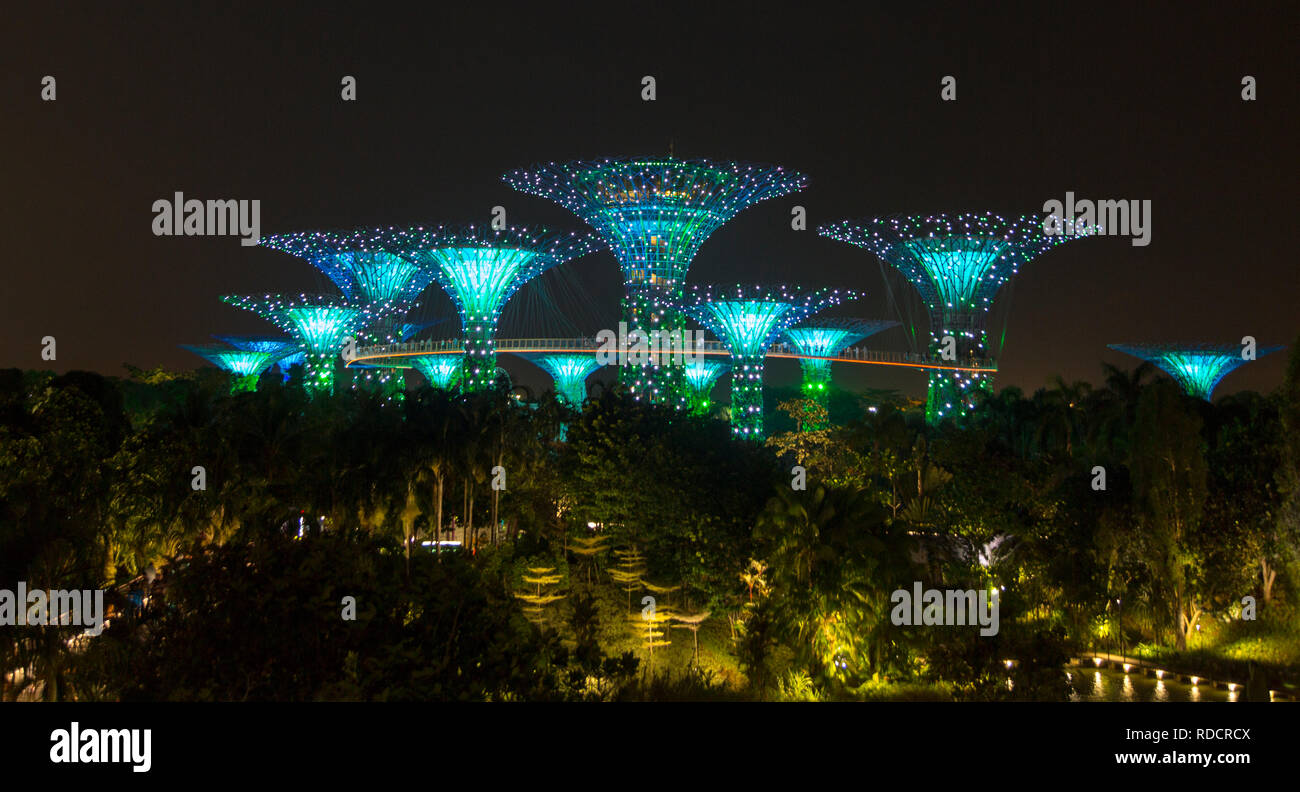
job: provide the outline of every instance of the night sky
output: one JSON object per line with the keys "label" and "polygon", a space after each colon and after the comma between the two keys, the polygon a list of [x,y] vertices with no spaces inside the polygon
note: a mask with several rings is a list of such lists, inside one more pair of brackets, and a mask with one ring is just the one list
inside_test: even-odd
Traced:
{"label": "night sky", "polygon": [[[978,211],[1041,215],[1049,198],[1151,199],[1152,244],[1139,248],[1119,237],[1071,242],[1029,264],[1000,294],[989,331],[995,353],[1006,329],[997,384],[1035,390],[1056,374],[1100,383],[1100,361],[1136,365],[1106,343],[1182,340],[1290,344],[1296,336],[1300,278],[1295,248],[1297,4],[1170,4],[1167,10],[1049,4],[990,12],[917,3],[855,4],[820,13],[800,3],[710,9],[711,4],[613,4],[582,14],[544,3],[461,12],[430,2],[426,18],[356,3],[345,9],[225,4],[204,14],[179,5],[125,4],[68,12],[31,3],[6,10],[1,46],[3,216],[8,244],[0,289],[0,367],[83,369],[124,376],[123,364],[193,368],[202,363],[177,344],[208,342],[210,333],[272,333],[261,319],[217,301],[225,293],[326,291],[327,281],[305,262],[228,237],[154,237],[151,204],[178,191],[199,199],[261,199],[263,235],[302,229],[488,221],[492,206],[505,205],[510,222],[581,230],[583,223],[556,204],[511,190],[500,175],[537,162],[646,154],[748,160],[781,165],[810,175],[806,191],[753,206],[712,236],[691,266],[690,283],[779,281],[865,290],[867,297],[832,313],[873,318],[923,318],[915,293],[866,251],[816,236],[821,222],[888,214]],[[610,252],[585,257],[516,296],[501,335],[561,335],[566,324],[591,333],[616,321],[622,279]],[[840,366],[840,383],[924,392],[923,375],[889,368]],[[1238,370],[1216,392],[1274,389],[1286,365],[1282,353]],[[794,384],[796,363],[769,363],[769,384]],[[871,338],[873,348],[911,349],[902,329]],[[423,314],[449,316],[452,304],[434,286]],[[537,384],[545,377],[528,364],[502,356],[506,367]],[[807,206],[810,230],[790,231],[790,209]],[[658,101],[640,100],[642,75],[657,77]],[[40,101],[41,77],[57,77],[57,102]],[[957,77],[957,102],[939,100],[943,75]],[[343,75],[358,79],[358,101],[339,99]],[[40,360],[41,339],[57,337],[57,363]],[[1241,78],[1257,78],[1258,101],[1241,101]],[[563,317],[543,317],[547,298],[567,307]]]}

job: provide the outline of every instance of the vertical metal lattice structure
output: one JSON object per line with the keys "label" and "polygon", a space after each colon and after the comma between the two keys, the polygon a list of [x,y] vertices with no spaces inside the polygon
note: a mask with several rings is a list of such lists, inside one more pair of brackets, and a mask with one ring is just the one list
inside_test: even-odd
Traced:
{"label": "vertical metal lattice structure", "polygon": [[431,387],[446,390],[452,389],[456,384],[463,368],[464,354],[428,354],[409,357],[409,361],[424,376]]}

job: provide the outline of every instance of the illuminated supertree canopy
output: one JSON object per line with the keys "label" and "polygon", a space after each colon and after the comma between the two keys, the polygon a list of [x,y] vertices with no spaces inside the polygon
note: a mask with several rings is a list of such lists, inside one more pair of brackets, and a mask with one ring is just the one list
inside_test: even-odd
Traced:
{"label": "illuminated supertree canopy", "polygon": [[182,344],[182,348],[200,356],[222,369],[234,375],[231,386],[231,392],[250,391],[255,390],[260,375],[268,369],[275,360],[274,354],[269,351],[257,351],[212,345],[195,346]]}
{"label": "illuminated supertree canopy", "polygon": [[424,375],[430,386],[444,390],[450,390],[456,382],[462,370],[464,354],[429,354],[413,356],[407,359]]}
{"label": "illuminated supertree canopy", "polygon": [[819,400],[824,406],[827,389],[831,381],[831,361],[822,359],[836,356],[845,349],[876,333],[898,325],[898,321],[839,318],[818,318],[786,330],[783,335],[786,340],[798,354],[810,356],[800,359],[803,376],[802,388],[807,396]]}
{"label": "illuminated supertree canopy", "polygon": [[[1252,360],[1243,356],[1244,346],[1239,344],[1189,343],[1173,343],[1169,344],[1109,344],[1110,348],[1150,362],[1171,376],[1191,396],[1210,401],[1213,391],[1227,374]],[[1256,349],[1255,359],[1282,350],[1282,345]]]}
{"label": "illuminated supertree canopy", "polygon": [[[405,245],[411,243],[409,235],[419,230],[388,227],[339,231],[309,231],[263,237],[261,245],[305,259],[330,278],[350,301],[357,303],[406,303],[414,300],[433,281],[433,272],[403,255]],[[355,329],[358,340],[367,345],[401,341],[401,317],[390,312],[378,311],[375,320]],[[361,380],[392,396],[400,392],[403,382],[399,373],[391,369],[359,366],[357,372]]]}
{"label": "illuminated supertree canopy", "polygon": [[401,255],[404,235],[416,233],[416,229],[382,228],[345,231],[311,231],[265,236],[260,244],[304,259],[327,275],[350,300],[357,302],[393,302],[414,300],[432,282],[433,273]]}
{"label": "illuminated supertree canopy", "polygon": [[717,379],[731,367],[728,363],[706,359],[689,361],[685,366],[683,373],[689,399],[691,411],[701,415],[708,414],[711,406],[710,396]]}
{"label": "illuminated supertree canopy", "polygon": [[767,347],[789,327],[825,308],[860,296],[853,292],[824,289],[808,290],[783,286],[703,286],[686,290],[682,309],[725,342],[731,355],[732,383],[732,417],[733,431],[744,438],[761,439],[763,435],[763,401],[762,378]]}
{"label": "illuminated supertree canopy", "polygon": [[401,303],[356,303],[330,295],[303,295],[293,296],[271,295],[250,296],[227,295],[220,298],[224,302],[256,313],[296,339],[305,349],[306,387],[320,391],[333,390],[334,360],[338,355],[345,337],[389,312],[404,313],[408,306]]}
{"label": "illuminated supertree canopy", "polygon": [[[860,221],[844,221],[819,227],[821,235],[870,250],[882,260],[899,270],[916,288],[929,309],[932,338],[931,353],[937,356],[950,349],[958,361],[988,361],[987,316],[997,292],[1024,264],[1049,249],[1075,236],[1045,234],[1041,217],[1026,215],[1010,221],[991,214],[970,213],[929,216],[896,216]],[[973,405],[976,391],[991,389],[991,375],[953,370],[931,370],[927,403],[927,421],[936,422],[944,417],[964,415]],[[944,343],[945,336],[954,339],[951,346]],[[1090,227],[1089,234],[1101,229]]]}
{"label": "illuminated supertree canopy", "polygon": [[395,232],[391,243],[381,237],[374,241],[382,247],[391,244],[393,249],[430,272],[456,304],[461,317],[466,356],[462,385],[469,390],[480,390],[491,386],[497,374],[495,339],[497,324],[502,307],[521,286],[550,268],[598,249],[596,241],[587,234],[551,232],[540,228],[494,228],[468,225],[454,227],[420,228]]}
{"label": "illuminated supertree canopy", "polygon": [[293,354],[297,348],[297,344],[293,339],[282,336],[247,336],[216,335],[212,337],[237,349],[255,352],[266,352],[271,354],[273,361],[280,360],[286,354]]}
{"label": "illuminated supertree canopy", "polygon": [[276,364],[281,371],[285,373],[285,377],[287,380],[289,369],[296,365],[305,365],[306,361],[306,352],[299,347],[292,352],[279,359]]}
{"label": "illuminated supertree canopy", "polygon": [[[504,180],[515,189],[555,201],[579,216],[599,233],[611,247],[624,274],[626,293],[622,313],[629,329],[666,339],[686,326],[678,307],[689,265],[705,240],[721,225],[752,204],[801,190],[806,185],[806,176],[774,166],[736,162],[665,158],[628,158],[546,164],[505,174]],[[624,367],[619,375],[635,397],[685,406],[686,400],[677,366]]]}
{"label": "illuminated supertree canopy", "polygon": [[556,394],[569,405],[580,408],[587,397],[586,378],[601,366],[593,353],[556,354],[538,353],[515,353],[546,371],[552,378]]}

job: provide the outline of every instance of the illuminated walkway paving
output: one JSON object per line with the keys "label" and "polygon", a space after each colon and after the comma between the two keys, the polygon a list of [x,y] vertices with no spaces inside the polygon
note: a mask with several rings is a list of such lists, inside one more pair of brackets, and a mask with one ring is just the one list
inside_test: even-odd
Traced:
{"label": "illuminated walkway paving", "polygon": [[[838,355],[823,357],[800,354],[787,344],[777,343],[767,347],[766,357],[799,360],[811,357],[841,363],[903,367],[924,370],[961,371],[984,373],[995,373],[997,369],[993,360],[980,361],[978,365],[966,365],[947,361],[933,356],[865,349],[856,347],[843,350]],[[412,366],[408,358],[420,355],[456,355],[464,352],[464,345],[460,340],[446,340],[411,342],[363,348],[358,350],[358,356],[353,362],[373,365]],[[499,352],[512,352],[560,353],[576,351],[595,351],[596,343],[593,339],[552,338],[548,339],[497,339],[495,346]],[[729,356],[730,352],[724,343],[715,340],[701,342],[700,354],[707,356]]]}

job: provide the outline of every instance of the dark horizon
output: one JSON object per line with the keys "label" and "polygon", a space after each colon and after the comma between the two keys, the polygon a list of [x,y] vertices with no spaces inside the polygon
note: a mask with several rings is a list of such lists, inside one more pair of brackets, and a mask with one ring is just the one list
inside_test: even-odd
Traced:
{"label": "dark horizon", "polygon": [[[1100,385],[1102,360],[1131,369],[1139,361],[1106,348],[1108,343],[1257,339],[1261,347],[1295,341],[1300,274],[1277,229],[1291,221],[1296,99],[1290,40],[1298,12],[1287,5],[1257,4],[1241,9],[1131,9],[1058,19],[1038,12],[876,8],[846,14],[796,10],[778,20],[698,7],[679,23],[669,11],[620,19],[539,11],[441,12],[430,20],[305,8],[299,13],[248,6],[205,18],[160,6],[78,12],[22,8],[6,30],[13,65],[3,76],[11,248],[0,320],[0,368],[91,370],[122,377],[124,364],[189,369],[207,365],[177,345],[207,343],[211,334],[266,334],[271,326],[218,300],[219,294],[321,291],[328,282],[306,262],[227,237],[153,237],[151,203],[179,191],[200,199],[259,199],[262,235],[307,229],[487,220],[492,206],[505,205],[511,223],[578,230],[586,225],[558,205],[510,189],[501,174],[539,162],[646,154],[769,162],[810,176],[805,191],[759,204],[725,225],[704,244],[688,281],[778,281],[863,290],[867,297],[830,313],[892,320],[921,318],[916,294],[866,252],[816,235],[817,226],[845,218],[969,211],[1041,215],[1043,203],[1072,191],[1080,198],[1152,200],[1152,238],[1147,248],[1120,237],[1074,241],[1028,264],[999,295],[988,334],[995,352],[1006,324],[996,389],[1014,385],[1031,393],[1055,375]],[[566,320],[541,316],[546,300],[528,286],[507,309],[502,336],[522,327],[615,323],[622,279],[611,254],[603,251],[542,280],[549,295],[572,309]],[[839,366],[839,384],[924,393],[924,376],[875,367]],[[1279,352],[1226,377],[1216,396],[1242,390],[1272,391],[1281,381],[1288,354]],[[773,361],[767,384],[784,388],[798,379],[794,361]],[[506,354],[503,365],[535,388],[546,376]],[[870,348],[909,349],[902,329],[869,338]],[[447,316],[452,304],[433,287],[425,314]],[[808,231],[790,231],[790,206],[808,207]],[[58,101],[40,101],[41,77],[57,77]],[[356,103],[338,97],[343,74],[358,79]],[[640,79],[656,76],[658,101],[640,101]],[[957,78],[957,102],[940,101],[940,78]],[[1241,101],[1241,76],[1257,79],[1258,101]],[[41,360],[41,337],[57,338],[58,361]]]}

